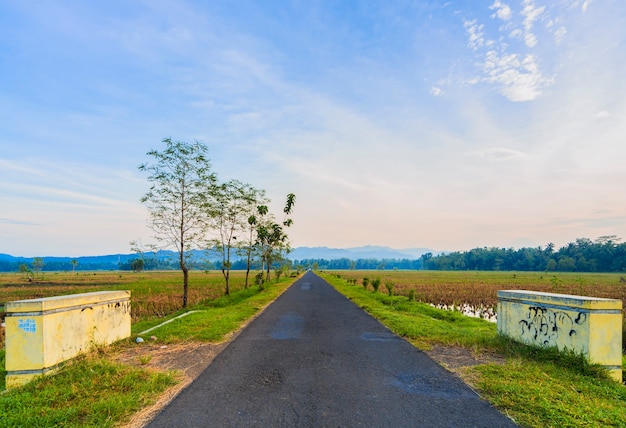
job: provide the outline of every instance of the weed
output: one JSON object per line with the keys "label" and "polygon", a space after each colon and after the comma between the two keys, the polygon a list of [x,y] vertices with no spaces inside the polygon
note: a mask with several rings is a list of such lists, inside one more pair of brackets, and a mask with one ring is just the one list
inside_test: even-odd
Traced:
{"label": "weed", "polygon": [[391,296],[393,295],[394,283],[393,281],[387,280],[385,282],[385,286],[388,292],[388,295]]}
{"label": "weed", "polygon": [[374,292],[377,292],[381,283],[381,279],[380,278],[376,278],[371,281],[371,284]]}
{"label": "weed", "polygon": [[149,364],[152,359],[152,355],[146,355],[142,356],[139,356],[139,362],[141,365],[145,365]]}

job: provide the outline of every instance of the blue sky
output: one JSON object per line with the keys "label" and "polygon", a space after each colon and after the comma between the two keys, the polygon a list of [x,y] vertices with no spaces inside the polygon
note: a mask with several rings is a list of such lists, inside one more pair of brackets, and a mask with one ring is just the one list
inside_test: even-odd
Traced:
{"label": "blue sky", "polygon": [[581,237],[626,236],[626,13],[626,2],[621,0],[355,1],[101,1],[43,0],[35,2],[4,0],[0,7],[0,252],[18,256],[89,255],[130,252],[130,240],[151,241],[146,211],[139,201],[149,185],[137,166],[147,160],[146,151],[162,147],[162,138],[205,142],[220,180],[235,178],[266,190],[278,212],[288,192],[298,195],[291,235],[292,246],[348,247],[366,245],[460,250],[486,246],[514,247],[564,244]]}

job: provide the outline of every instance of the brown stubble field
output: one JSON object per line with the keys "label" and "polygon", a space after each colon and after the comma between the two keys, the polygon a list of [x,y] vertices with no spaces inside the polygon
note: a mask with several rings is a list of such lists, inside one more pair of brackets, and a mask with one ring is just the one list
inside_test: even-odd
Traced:
{"label": "brown stubble field", "polygon": [[362,286],[364,277],[368,279],[368,289],[372,289],[371,283],[373,279],[381,279],[379,293],[387,293],[386,283],[393,283],[393,295],[407,295],[413,290],[415,300],[436,305],[455,306],[466,304],[476,308],[495,308],[497,301],[497,291],[515,289],[618,299],[623,301],[623,310],[626,320],[626,274],[538,272],[492,272],[470,271],[355,271],[346,270],[333,272],[345,279],[355,281],[357,286]]}
{"label": "brown stubble field", "polygon": [[[5,302],[108,290],[131,290],[131,314],[133,323],[161,317],[172,314],[181,309],[183,288],[182,283],[182,271],[152,271],[140,272],[98,271],[96,272],[46,272],[38,274],[31,283],[23,274],[13,273],[0,273],[0,318],[4,317],[3,309]],[[188,296],[189,306],[224,295],[224,280],[220,271],[191,271],[190,275]],[[245,279],[243,272],[231,272],[231,293],[243,288]],[[255,279],[251,271],[251,283]],[[0,347],[4,339],[0,336]]]}

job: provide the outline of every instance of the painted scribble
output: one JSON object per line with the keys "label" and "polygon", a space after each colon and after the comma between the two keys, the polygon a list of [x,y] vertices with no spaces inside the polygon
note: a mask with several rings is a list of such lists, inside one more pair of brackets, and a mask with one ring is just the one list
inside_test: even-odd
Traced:
{"label": "painted scribble", "polygon": [[587,314],[581,312],[574,314],[563,311],[554,310],[540,306],[530,306],[528,310],[526,318],[519,321],[522,330],[521,335],[522,339],[539,345],[565,347],[571,348],[576,339],[578,329],[587,322]]}

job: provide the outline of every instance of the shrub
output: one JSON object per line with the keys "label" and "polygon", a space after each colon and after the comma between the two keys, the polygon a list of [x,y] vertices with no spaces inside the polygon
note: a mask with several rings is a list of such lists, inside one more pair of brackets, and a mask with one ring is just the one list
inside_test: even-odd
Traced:
{"label": "shrub", "polygon": [[371,284],[374,290],[374,292],[377,292],[379,287],[381,283],[381,280],[378,278],[376,278],[371,281]]}
{"label": "shrub", "polygon": [[367,290],[367,287],[369,283],[369,278],[365,277],[364,276],[362,283],[362,284],[365,290],[366,288]]}
{"label": "shrub", "polygon": [[393,295],[393,291],[394,285],[393,281],[391,281],[387,280],[386,282],[385,280],[385,286],[388,292],[388,295],[391,296]]}

